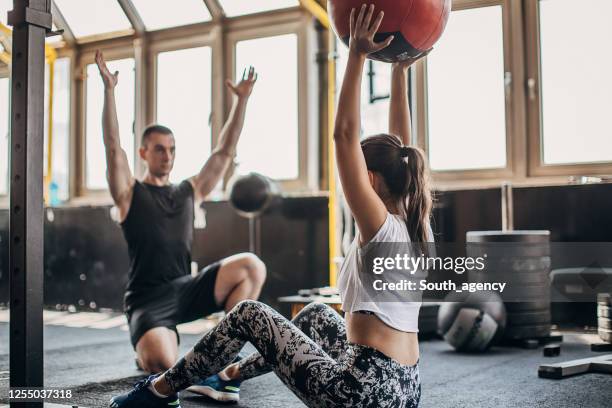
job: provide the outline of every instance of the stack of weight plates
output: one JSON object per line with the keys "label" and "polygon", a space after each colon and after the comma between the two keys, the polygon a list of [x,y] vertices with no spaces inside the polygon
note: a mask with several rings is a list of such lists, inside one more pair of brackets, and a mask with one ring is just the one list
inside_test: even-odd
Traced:
{"label": "stack of weight plates", "polygon": [[500,294],[505,304],[508,315],[504,338],[508,340],[535,339],[549,336],[551,327],[550,282],[550,231],[476,231],[467,233],[467,253],[469,257],[481,257],[486,255],[485,269],[481,271],[475,270],[470,272],[469,279],[473,282],[507,282],[505,290]]}
{"label": "stack of weight plates", "polygon": [[598,294],[598,303],[597,307],[598,323],[598,331],[599,335],[605,342],[612,343],[612,315],[611,311],[612,307],[612,297],[610,293],[605,293],[601,294]]}
{"label": "stack of weight plates", "polygon": [[438,312],[440,307],[440,303],[428,302],[424,302],[420,308],[418,325],[419,327],[419,334],[418,332],[419,339],[425,339],[432,338],[437,336],[437,320]]}

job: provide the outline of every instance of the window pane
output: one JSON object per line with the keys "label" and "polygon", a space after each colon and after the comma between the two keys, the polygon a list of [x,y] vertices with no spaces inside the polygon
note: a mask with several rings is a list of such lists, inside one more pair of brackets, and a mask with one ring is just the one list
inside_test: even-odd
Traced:
{"label": "window pane", "polygon": [[13,0],[0,0],[0,22],[5,25],[9,25],[7,23],[7,12],[13,9]]}
{"label": "window pane", "polygon": [[131,0],[136,7],[146,26],[147,30],[154,30],[191,24],[210,20],[211,16],[203,0],[173,0],[171,6],[162,4],[162,1],[142,0]]}
{"label": "window pane", "polygon": [[[70,92],[70,60],[67,58],[61,58],[56,60],[55,64],[53,104],[53,148],[52,181],[57,187],[57,199],[64,201],[69,198],[69,167],[70,155],[69,146]],[[49,76],[49,65],[45,66],[45,123],[44,133],[45,137],[44,148],[44,174],[47,175],[48,159],[48,130]]]}
{"label": "window pane", "polygon": [[543,156],[545,164],[562,164],[612,161],[612,124],[609,119],[612,108],[612,55],[607,50],[612,36],[612,2],[608,0],[583,0],[578,7],[575,1],[568,0],[540,1],[541,48],[543,143]]}
{"label": "window pane", "polygon": [[[91,189],[106,189],[108,186],[106,178],[106,161],[102,130],[102,117],[104,98],[104,87],[96,65],[91,63],[87,68],[87,94],[86,145],[86,188]],[[111,72],[119,71],[119,82],[115,90],[121,145],[127,155],[130,167],[133,172],[134,152],[134,135],[133,130],[135,111],[135,67],[133,58],[107,62]]]}
{"label": "window pane", "polygon": [[249,1],[241,0],[220,0],[220,3],[225,12],[226,16],[231,17],[268,11],[285,8],[294,7],[299,5],[299,0],[247,0]]}
{"label": "window pane", "polygon": [[453,12],[445,34],[428,57],[427,65],[429,134],[428,144],[431,168],[435,170],[456,170],[502,168],[506,166],[506,145],[503,29],[502,10],[501,5]]}
{"label": "window pane", "polygon": [[9,111],[10,107],[9,92],[9,78],[0,78],[0,195],[4,195],[8,193],[7,185],[9,168],[8,156],[9,130]]}
{"label": "window pane", "polygon": [[83,37],[97,34],[114,32],[125,30],[132,28],[130,23],[119,4],[116,0],[55,0],[58,7],[70,28],[76,37]]}
{"label": "window pane", "polygon": [[[255,171],[277,180],[287,180],[299,178],[299,158],[298,137],[299,133],[298,112],[298,89],[297,38],[295,34],[284,35],[238,42],[236,46],[236,72],[238,81],[244,68],[253,65],[257,70],[259,77],[249,103],[244,130],[238,146],[238,173],[246,173]],[[277,60],[280,55],[284,56],[281,63]],[[274,157],[271,161],[270,152],[274,152]]]}
{"label": "window pane", "polygon": [[212,111],[212,92],[211,88],[212,74],[212,62],[211,51],[209,47],[203,47],[162,53],[158,54],[157,82],[157,119],[159,123],[169,127],[174,132],[176,147],[176,158],[171,176],[171,182],[178,182],[197,174],[211,153],[211,128],[209,119]]}
{"label": "window pane", "polygon": [[[372,61],[372,70],[374,81],[373,93],[371,93],[369,79],[370,64],[369,60],[366,64],[362,80],[361,123],[361,132],[362,138],[373,135],[388,132],[389,103],[391,76],[391,64]],[[337,81],[336,88],[338,97],[342,84],[345,70],[348,58],[348,48],[342,43],[338,42],[337,46],[338,56],[336,63]],[[371,97],[381,98],[377,100],[371,100]]]}

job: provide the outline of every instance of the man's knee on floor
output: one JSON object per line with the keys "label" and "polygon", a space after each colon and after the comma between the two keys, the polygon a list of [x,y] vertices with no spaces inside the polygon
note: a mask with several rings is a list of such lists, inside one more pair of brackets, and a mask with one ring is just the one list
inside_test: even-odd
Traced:
{"label": "man's knee on floor", "polygon": [[267,270],[265,264],[259,257],[254,254],[249,253],[244,255],[245,259],[244,260],[247,272],[248,279],[252,281],[255,285],[259,286],[263,286],[266,279]]}

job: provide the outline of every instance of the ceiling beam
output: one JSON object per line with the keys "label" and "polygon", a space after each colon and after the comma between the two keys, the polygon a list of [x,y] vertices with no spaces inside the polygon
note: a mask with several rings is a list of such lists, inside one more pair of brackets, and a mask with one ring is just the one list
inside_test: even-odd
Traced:
{"label": "ceiling beam", "polygon": [[56,5],[55,1],[52,1],[51,6],[51,12],[53,17],[53,21],[59,30],[63,30],[63,38],[67,45],[71,47],[76,44],[76,39],[73,32],[67,22],[60,9]]}
{"label": "ceiling beam", "polygon": [[139,13],[137,9],[131,0],[117,0],[123,11],[132,25],[137,36],[141,36],[145,34],[146,28],[144,22]]}

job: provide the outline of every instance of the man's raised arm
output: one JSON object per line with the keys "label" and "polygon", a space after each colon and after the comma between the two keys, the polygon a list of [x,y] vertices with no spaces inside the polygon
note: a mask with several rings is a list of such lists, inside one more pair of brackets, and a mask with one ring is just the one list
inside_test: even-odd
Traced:
{"label": "man's raised arm", "polygon": [[103,139],[106,153],[107,171],[107,178],[111,195],[116,205],[119,209],[121,221],[127,214],[131,200],[135,180],[130,170],[126,153],[121,147],[119,133],[119,127],[115,99],[115,88],[118,82],[118,72],[111,73],[106,64],[102,53],[97,50],[95,60],[100,72],[104,85],[103,132]]}
{"label": "man's raised arm", "polygon": [[238,84],[234,84],[229,80],[226,81],[226,85],[231,91],[234,96],[234,100],[230,114],[221,132],[218,144],[202,168],[199,174],[192,179],[197,201],[203,200],[214,188],[224,175],[232,162],[236,154],[236,147],[243,128],[248,100],[250,96],[257,79],[257,75],[253,67],[250,67],[247,74],[246,69],[241,80]]}

